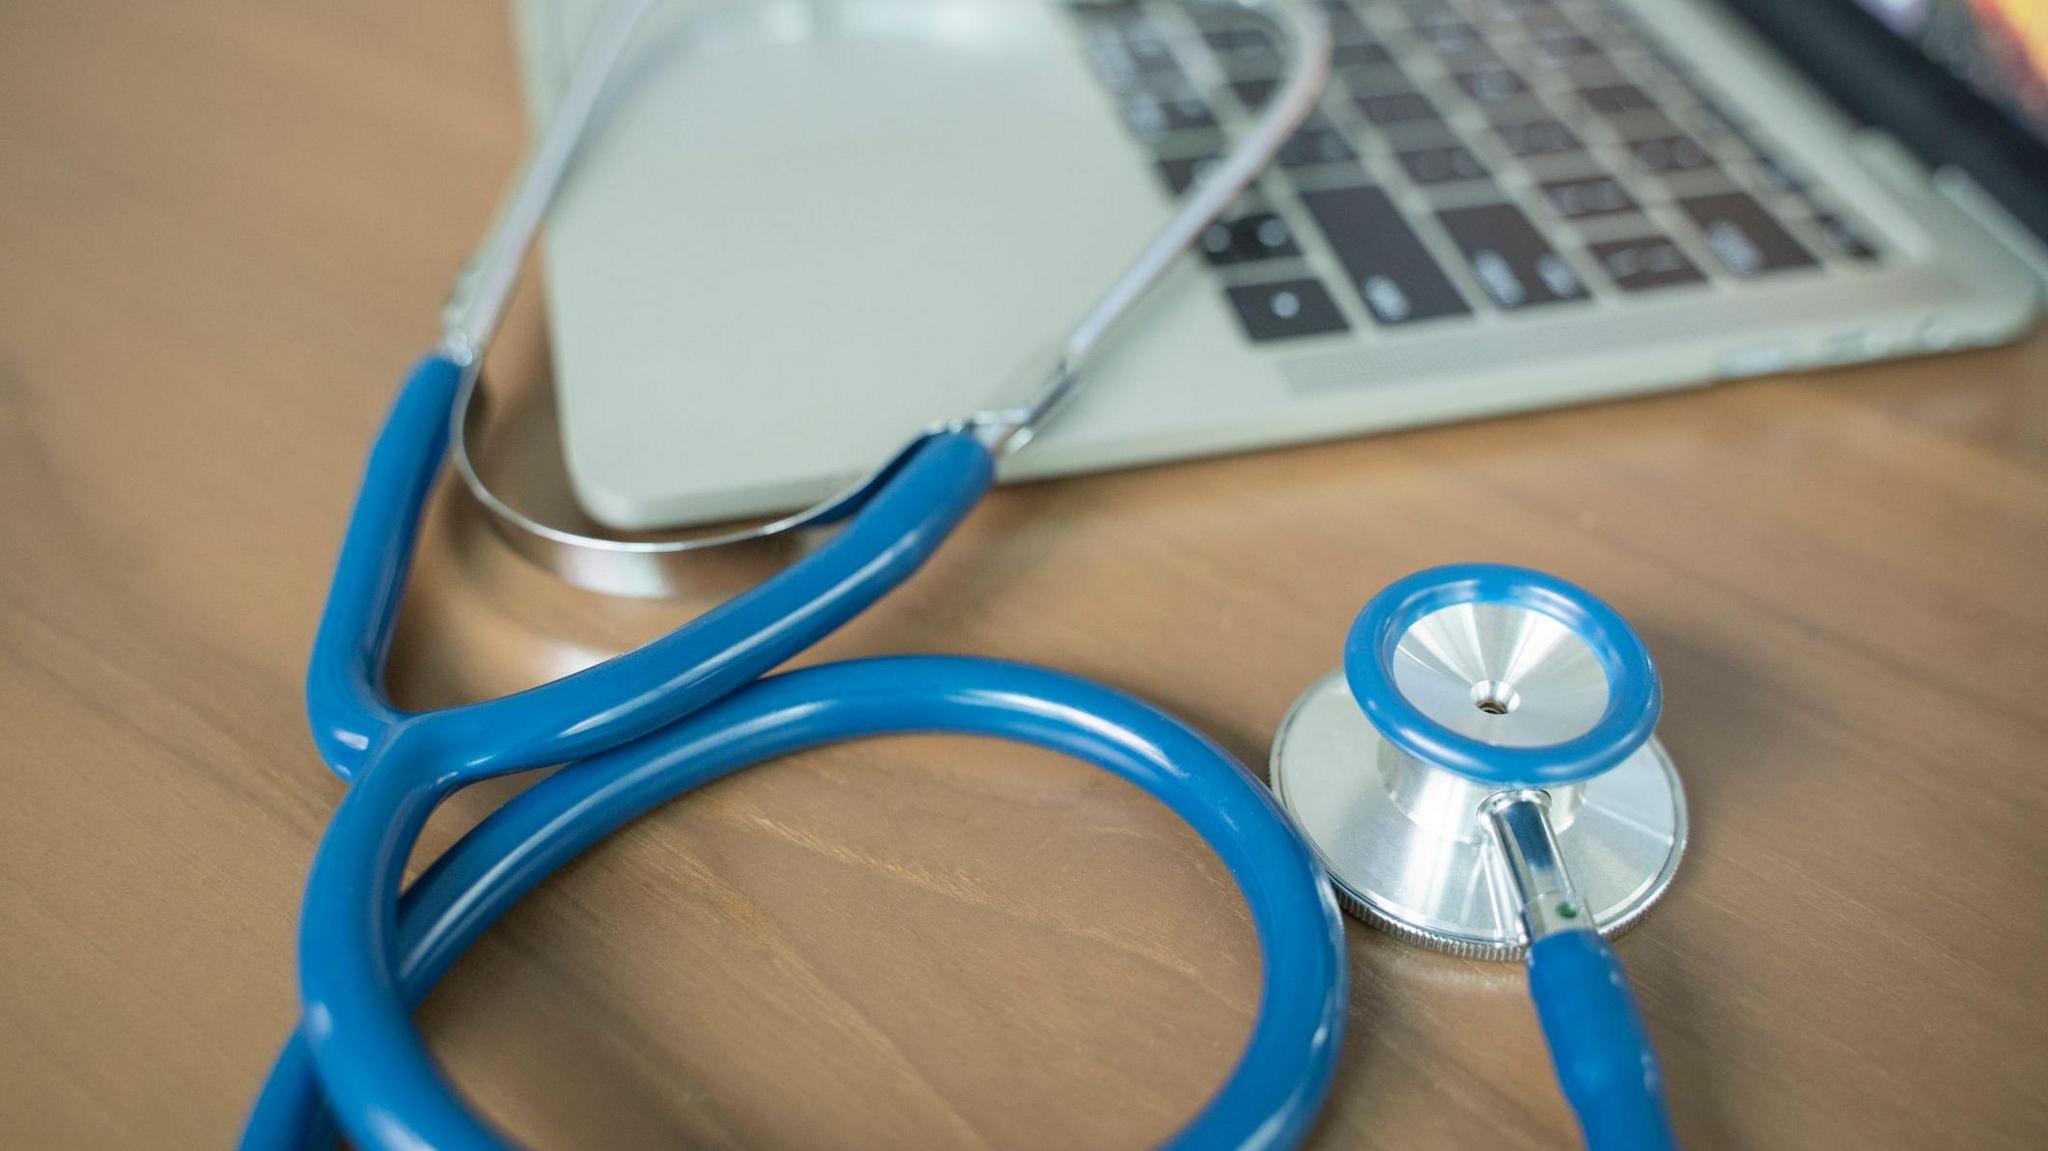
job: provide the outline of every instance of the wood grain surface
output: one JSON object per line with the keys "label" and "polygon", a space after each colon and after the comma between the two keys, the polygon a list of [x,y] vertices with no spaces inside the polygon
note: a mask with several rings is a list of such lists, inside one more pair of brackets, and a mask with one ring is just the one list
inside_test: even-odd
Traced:
{"label": "wood grain surface", "polygon": [[[1372,590],[1418,566],[1473,557],[1538,565],[1595,588],[1640,625],[1668,677],[1664,738],[1686,774],[1695,838],[1670,900],[1621,945],[1667,1068],[1676,1120],[1688,1147],[2048,1147],[2048,603],[2048,337],[2006,349],[1002,491],[913,583],[807,658],[935,649],[1035,660],[1114,683],[1185,715],[1255,766],[1291,697],[1336,662],[1341,629]],[[308,856],[341,791],[308,746],[299,676],[364,447],[520,145],[523,126],[499,4],[17,1],[0,6],[0,842],[0,1144],[13,1149],[226,1145],[294,1014],[293,927]],[[1212,855],[1159,805],[1083,766],[994,744],[902,738],[805,755],[714,786],[632,827],[540,889],[458,966],[422,1020],[458,1082],[510,1132],[543,1147],[1124,1147],[1169,1133],[1227,1073],[1253,1011],[1258,959],[1243,905]],[[1574,1141],[1517,970],[1418,951],[1353,925],[1351,1010],[1340,1078],[1313,1143],[1320,1148],[1563,1148]],[[578,593],[518,563],[444,492],[407,603],[392,677],[406,704],[459,702],[537,682],[652,637],[759,574],[774,556],[726,561],[691,603],[624,603]],[[495,373],[512,398],[494,456],[515,460],[534,500],[555,497],[539,317],[526,301]],[[463,794],[429,831],[434,851],[518,785]]]}

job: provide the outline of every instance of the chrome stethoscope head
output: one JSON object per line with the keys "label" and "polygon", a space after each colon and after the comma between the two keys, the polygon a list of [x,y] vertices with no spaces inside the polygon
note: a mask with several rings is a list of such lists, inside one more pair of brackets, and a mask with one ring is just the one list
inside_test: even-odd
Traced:
{"label": "chrome stethoscope head", "polygon": [[1365,606],[1346,639],[1343,668],[1319,680],[1297,701],[1278,731],[1270,760],[1273,789],[1322,858],[1346,910],[1405,939],[1465,956],[1506,959],[1520,956],[1534,938],[1590,922],[1609,937],[1629,928],[1664,894],[1676,870],[1687,836],[1685,797],[1669,756],[1651,734],[1662,706],[1658,677],[1643,642],[1617,613],[1584,590],[1544,573],[1499,565],[1465,564],[1422,571],[1392,584]]}

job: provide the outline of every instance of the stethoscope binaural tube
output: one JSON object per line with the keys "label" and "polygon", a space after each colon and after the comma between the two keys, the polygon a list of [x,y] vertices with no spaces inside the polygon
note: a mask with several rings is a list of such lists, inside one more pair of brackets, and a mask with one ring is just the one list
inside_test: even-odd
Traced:
{"label": "stethoscope binaural tube", "polygon": [[466,749],[448,769],[472,779],[570,760],[609,747],[686,714],[790,658],[874,602],[924,562],[986,493],[994,465],[987,447],[965,432],[930,435],[845,527],[801,561],[660,639],[572,676],[510,696],[426,716],[408,716],[382,698],[381,665],[416,539],[418,520],[448,444],[447,402],[461,383],[465,369],[445,357],[431,355],[418,362],[396,399],[372,450],[336,567],[307,672],[307,705],[317,744],[335,773],[350,780],[395,727],[431,718],[436,736]]}
{"label": "stethoscope binaural tube", "polygon": [[[321,1110],[311,1053],[357,1139],[369,1146],[500,1148],[499,1138],[455,1102],[405,1019],[406,1012],[500,914],[556,868],[628,821],[694,787],[763,760],[842,740],[921,731],[977,734],[1026,742],[1088,760],[1146,789],[1190,822],[1228,865],[1248,902],[1263,954],[1260,1019],[1231,1078],[1166,1145],[1174,1147],[1290,1147],[1305,1136],[1330,1082],[1342,1030],[1346,992],[1341,923],[1319,866],[1262,786],[1218,748],[1178,721],[1115,691],[1051,671],[981,659],[912,656],[832,664],[766,679],[677,725],[555,773],[490,816],[423,874],[388,924],[388,967],[371,950],[361,878],[378,867],[377,851],[405,856],[432,783],[413,790],[373,786],[386,765],[373,765],[334,834],[363,837],[332,865],[353,874],[315,880],[307,901],[308,922],[355,919],[354,929],[306,938],[309,1010],[346,1023],[321,1033],[314,1018],[282,1055],[242,1143],[247,1149],[323,1147],[332,1133]],[[371,986],[346,990],[337,1002],[320,997],[351,977]],[[386,837],[395,822],[407,833]]]}

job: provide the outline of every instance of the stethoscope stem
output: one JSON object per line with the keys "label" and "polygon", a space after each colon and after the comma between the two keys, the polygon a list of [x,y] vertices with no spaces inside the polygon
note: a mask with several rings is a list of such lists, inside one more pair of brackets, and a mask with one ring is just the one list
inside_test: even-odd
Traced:
{"label": "stethoscope stem", "polygon": [[1516,895],[1530,943],[1562,931],[1588,929],[1592,922],[1565,866],[1549,816],[1550,798],[1547,792],[1535,788],[1495,792],[1480,804],[1478,809]]}
{"label": "stethoscope stem", "polygon": [[1662,1072],[1619,959],[1599,932],[1564,863],[1549,816],[1550,797],[1543,790],[1522,788],[1495,792],[1479,808],[1505,877],[1517,901],[1529,944],[1526,958],[1531,992],[1561,1088],[1579,1120],[1589,1151],[1659,1151],[1676,1146],[1666,1110]]}

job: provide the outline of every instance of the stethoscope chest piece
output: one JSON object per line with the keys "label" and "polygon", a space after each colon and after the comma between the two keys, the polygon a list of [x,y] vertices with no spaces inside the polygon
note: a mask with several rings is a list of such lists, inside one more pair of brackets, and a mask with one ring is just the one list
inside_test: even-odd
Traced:
{"label": "stethoscope chest piece", "polygon": [[1317,681],[1299,698],[1279,728],[1270,762],[1273,789],[1320,856],[1347,911],[1398,936],[1465,956],[1508,959],[1523,955],[1532,933],[1590,924],[1609,937],[1630,928],[1665,893],[1680,861],[1687,835],[1685,798],[1671,759],[1652,734],[1662,700],[1655,670],[1639,638],[1613,610],[1573,585],[1538,572],[1495,565],[1458,565],[1417,573],[1389,587],[1366,606],[1347,639],[1344,668]]}

